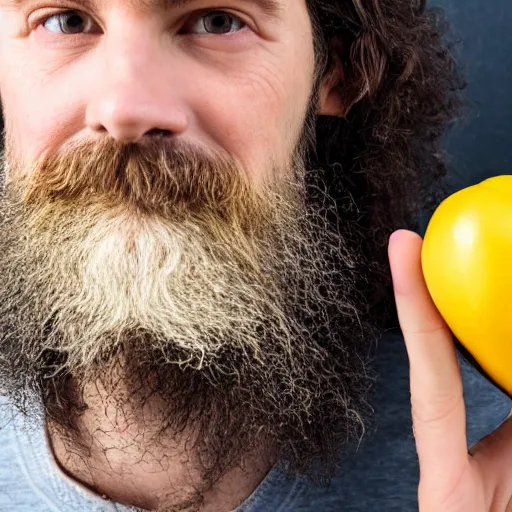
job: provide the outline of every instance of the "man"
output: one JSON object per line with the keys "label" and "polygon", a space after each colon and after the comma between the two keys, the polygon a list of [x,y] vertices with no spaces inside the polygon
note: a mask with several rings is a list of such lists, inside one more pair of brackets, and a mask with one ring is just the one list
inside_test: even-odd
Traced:
{"label": "man", "polygon": [[[437,27],[436,14],[426,12],[422,2],[388,0],[374,3],[290,0],[230,0],[221,6],[211,1],[92,0],[55,5],[28,0],[1,0],[0,80],[5,126],[0,264],[0,385],[7,400],[4,431],[9,452],[18,460],[1,490],[4,510],[202,510],[341,510],[344,502],[339,489],[322,487],[336,474],[348,442],[360,440],[368,415],[372,374],[367,365],[373,342],[393,316],[386,246],[390,233],[428,203],[444,169],[439,157],[439,138],[456,109],[459,81]],[[440,324],[419,276],[418,240],[405,235],[389,247],[401,322],[411,334]],[[435,459],[420,453],[422,471],[427,473],[428,509],[438,511],[461,478],[446,488]],[[458,381],[447,332],[438,329],[433,361],[441,352],[450,384]],[[413,388],[421,410],[437,411],[429,398],[447,382],[431,380],[428,389]],[[501,507],[509,489],[493,476],[485,496]],[[458,452],[450,454],[462,469],[460,449],[465,440],[458,421],[455,426]],[[420,448],[437,442],[428,428],[418,428]],[[414,333],[406,338],[417,361]],[[417,375],[436,374],[428,363]],[[466,489],[481,492],[484,483]],[[432,454],[447,448],[437,443]]]}

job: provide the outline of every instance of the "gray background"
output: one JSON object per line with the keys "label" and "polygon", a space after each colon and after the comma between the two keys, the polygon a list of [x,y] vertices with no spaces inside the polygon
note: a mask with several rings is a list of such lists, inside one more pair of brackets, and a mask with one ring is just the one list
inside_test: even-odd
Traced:
{"label": "gray background", "polygon": [[450,182],[454,189],[474,184],[490,176],[502,174],[512,174],[512,151],[511,147],[512,123],[512,2],[508,0],[433,0],[430,5],[438,5],[445,10],[452,27],[452,34],[461,39],[456,55],[464,67],[468,83],[466,94],[470,104],[466,117],[447,138],[446,144],[451,169]]}

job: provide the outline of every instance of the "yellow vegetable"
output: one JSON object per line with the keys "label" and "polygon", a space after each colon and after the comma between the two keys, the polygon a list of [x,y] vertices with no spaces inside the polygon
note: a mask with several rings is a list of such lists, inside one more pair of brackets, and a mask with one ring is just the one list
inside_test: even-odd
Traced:
{"label": "yellow vegetable", "polygon": [[422,267],[427,286],[435,304],[453,333],[491,379],[508,394],[512,396],[512,175],[503,175],[488,179],[480,183],[457,192],[446,199],[438,206],[428,225],[422,248]]}

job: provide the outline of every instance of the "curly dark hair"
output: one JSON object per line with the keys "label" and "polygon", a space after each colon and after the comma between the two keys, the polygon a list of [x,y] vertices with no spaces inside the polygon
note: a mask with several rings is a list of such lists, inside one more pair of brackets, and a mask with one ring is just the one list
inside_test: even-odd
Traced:
{"label": "curly dark hair", "polygon": [[440,8],[426,8],[426,0],[307,0],[314,28],[318,77],[322,77],[337,65],[343,68],[343,82],[338,85],[348,107],[345,118],[323,116],[317,119],[315,153],[312,157],[323,170],[322,180],[328,183],[340,203],[341,221],[349,226],[346,230],[363,229],[367,245],[362,251],[368,258],[360,264],[367,267],[368,295],[373,302],[370,314],[385,327],[397,326],[387,255],[388,236],[396,229],[403,228],[419,231],[420,213],[430,213],[446,195],[447,187],[443,179],[447,173],[442,146],[442,138],[447,129],[462,111],[463,102],[460,93],[466,85],[452,54],[453,45],[445,39],[449,27]]}

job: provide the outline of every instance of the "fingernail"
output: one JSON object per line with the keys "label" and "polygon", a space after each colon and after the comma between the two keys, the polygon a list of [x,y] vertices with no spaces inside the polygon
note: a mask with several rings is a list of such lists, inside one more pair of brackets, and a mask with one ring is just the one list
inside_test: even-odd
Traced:
{"label": "fingernail", "polygon": [[403,236],[403,230],[399,230],[394,232],[393,232],[389,240],[390,243],[398,242]]}

